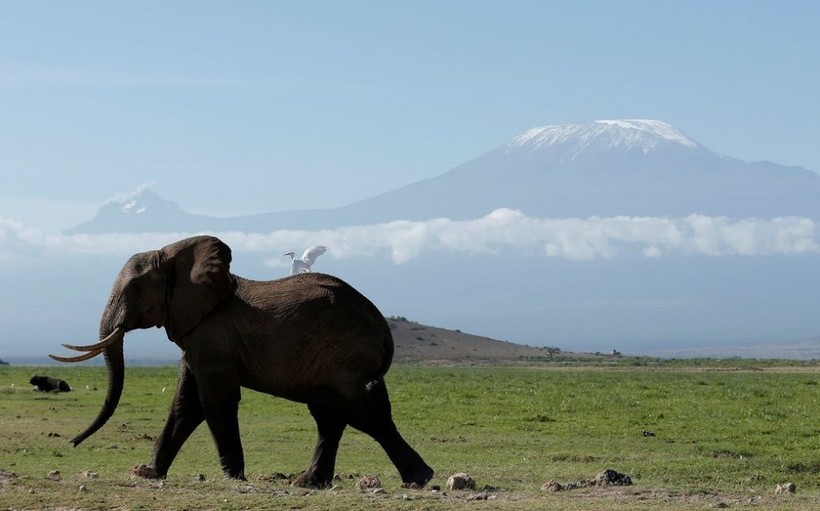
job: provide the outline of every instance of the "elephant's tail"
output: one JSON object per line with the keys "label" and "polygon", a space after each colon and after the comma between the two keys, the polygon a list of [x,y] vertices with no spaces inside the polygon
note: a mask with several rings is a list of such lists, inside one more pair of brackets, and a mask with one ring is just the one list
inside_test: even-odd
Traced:
{"label": "elephant's tail", "polygon": [[385,376],[392,364],[395,349],[394,342],[390,328],[386,320],[384,320],[383,335],[382,333],[383,344],[382,363],[377,373],[373,376],[373,381],[381,380]]}

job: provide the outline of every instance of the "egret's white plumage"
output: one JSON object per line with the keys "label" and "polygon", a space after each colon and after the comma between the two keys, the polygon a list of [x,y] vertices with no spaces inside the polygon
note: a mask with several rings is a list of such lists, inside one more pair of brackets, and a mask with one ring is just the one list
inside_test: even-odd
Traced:
{"label": "egret's white plumage", "polygon": [[306,249],[301,258],[295,258],[295,252],[289,252],[282,255],[290,256],[292,260],[291,269],[291,276],[300,273],[310,272],[312,264],[314,263],[317,257],[324,253],[327,249],[327,247],[320,245],[316,245]]}

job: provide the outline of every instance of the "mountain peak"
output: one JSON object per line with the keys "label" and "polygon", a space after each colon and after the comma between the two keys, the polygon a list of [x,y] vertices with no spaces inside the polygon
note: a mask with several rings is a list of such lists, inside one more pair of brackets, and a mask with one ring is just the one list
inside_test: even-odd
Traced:
{"label": "mountain peak", "polygon": [[697,142],[670,124],[657,120],[628,119],[624,120],[602,120],[581,124],[555,125],[533,128],[517,136],[508,144],[508,148],[519,148],[535,150],[559,146],[571,146],[574,151],[605,150],[620,148],[631,149],[639,149],[645,153],[673,145],[694,148],[702,147]]}
{"label": "mountain peak", "polygon": [[64,232],[68,234],[108,232],[160,232],[169,228],[175,230],[174,226],[187,225],[196,227],[200,229],[207,228],[209,217],[188,214],[177,204],[164,199],[150,189],[150,185],[143,185],[131,192],[120,194],[107,200],[98,211],[93,220],[81,224]]}
{"label": "mountain peak", "polygon": [[107,200],[104,205],[103,209],[120,214],[129,215],[139,215],[160,210],[180,210],[178,205],[162,198],[150,189],[150,185],[143,185],[131,192],[120,194]]}

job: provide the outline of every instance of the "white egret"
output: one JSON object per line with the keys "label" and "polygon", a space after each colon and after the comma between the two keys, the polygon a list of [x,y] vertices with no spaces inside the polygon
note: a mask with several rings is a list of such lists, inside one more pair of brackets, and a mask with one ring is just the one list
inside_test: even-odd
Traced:
{"label": "white egret", "polygon": [[317,245],[306,249],[301,258],[295,258],[295,252],[288,252],[282,255],[290,256],[292,260],[291,269],[291,275],[302,273],[310,272],[312,264],[314,263],[317,257],[324,253],[327,249],[327,247],[321,245]]}

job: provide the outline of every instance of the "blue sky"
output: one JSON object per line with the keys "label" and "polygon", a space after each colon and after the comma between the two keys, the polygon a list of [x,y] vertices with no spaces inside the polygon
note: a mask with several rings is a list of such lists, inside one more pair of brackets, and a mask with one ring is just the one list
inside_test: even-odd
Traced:
{"label": "blue sky", "polygon": [[418,1],[408,2],[5,2],[0,5],[0,217],[48,231],[69,227],[90,217],[104,200],[151,182],[156,192],[192,212],[222,215],[340,206],[438,174],[498,146],[531,127],[612,118],[650,118],[668,121],[714,151],[746,160],[768,160],[820,171],[820,115],[819,3],[812,1],[599,1],[555,2]]}

